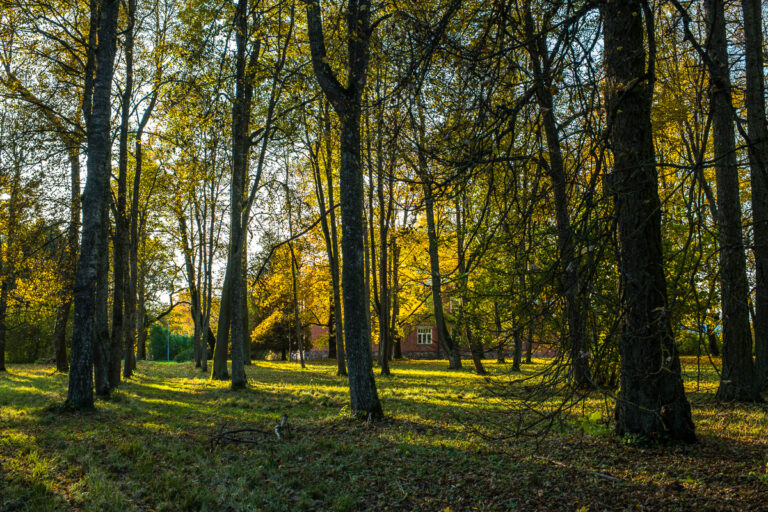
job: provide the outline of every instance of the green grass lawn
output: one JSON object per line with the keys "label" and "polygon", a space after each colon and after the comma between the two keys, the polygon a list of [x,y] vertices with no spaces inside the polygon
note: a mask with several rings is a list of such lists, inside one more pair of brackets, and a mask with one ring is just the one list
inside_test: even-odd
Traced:
{"label": "green grass lawn", "polygon": [[[718,377],[707,361],[698,374],[695,359],[683,361],[700,444],[690,446],[655,447],[616,438],[610,431],[611,400],[596,394],[564,415],[548,434],[492,440],[512,433],[520,408],[488,392],[486,380],[467,371],[447,371],[445,362],[394,362],[392,378],[376,378],[387,419],[372,425],[349,418],[346,380],[335,376],[335,363],[310,361],[305,371],[297,363],[257,362],[247,368],[249,388],[232,393],[227,383],[208,380],[189,363],[171,364],[140,362],[136,377],[122,384],[109,401],[98,401],[96,413],[76,414],[58,409],[66,395],[67,377],[41,365],[12,365],[0,378],[0,511],[94,510],[123,512],[157,510],[263,511],[330,510],[569,510],[768,510],[768,417],[765,406],[725,405],[713,401]],[[211,447],[210,436],[223,429],[254,428],[270,431],[284,413],[288,415],[289,435],[280,441],[271,433],[251,435],[256,444],[233,444]],[[495,381],[504,382],[508,366],[487,362]],[[546,364],[542,360],[523,368],[531,375]]]}

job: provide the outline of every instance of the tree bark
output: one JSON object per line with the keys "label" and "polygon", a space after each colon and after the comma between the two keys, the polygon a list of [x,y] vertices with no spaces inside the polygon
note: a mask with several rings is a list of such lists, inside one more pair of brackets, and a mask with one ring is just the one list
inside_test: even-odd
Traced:
{"label": "tree bark", "polygon": [[747,121],[749,140],[749,158],[751,174],[751,202],[752,206],[755,268],[755,282],[756,286],[754,328],[756,363],[756,379],[758,388],[765,389],[768,384],[768,126],[766,126],[766,108],[763,72],[763,45],[761,0],[742,0],[745,40]]}
{"label": "tree bark", "polygon": [[103,225],[107,222],[104,209],[105,195],[109,182],[108,166],[110,151],[110,138],[109,133],[111,109],[111,92],[116,39],[116,29],[119,4],[117,0],[102,0],[98,36],[98,46],[95,56],[96,77],[93,90],[93,103],[88,130],[88,153],[86,186],[83,196],[83,225],[80,258],[78,264],[74,297],[75,301],[74,328],[71,356],[67,404],[74,409],[93,409],[92,350],[96,339],[95,310],[95,291],[100,253],[104,246],[101,242]]}
{"label": "tree bark", "polygon": [[599,4],[604,23],[604,61],[606,76],[605,101],[608,115],[609,139],[614,158],[614,165],[608,184],[614,197],[619,243],[620,295],[623,322],[619,345],[621,372],[621,386],[616,405],[616,427],[619,435],[634,434],[657,440],[670,439],[694,442],[695,436],[690,407],[684,393],[679,359],[670,326],[662,250],[660,204],[651,125],[651,106],[653,90],[653,54],[646,60],[644,22],[653,27],[653,21],[645,18],[651,10],[639,0],[628,0],[624,2],[603,1]]}
{"label": "tree bark", "polygon": [[368,298],[366,294],[364,266],[363,182],[360,155],[360,134],[361,100],[367,74],[371,5],[370,0],[350,0],[347,10],[348,84],[345,88],[339,83],[331,69],[326,55],[319,0],[307,0],[307,26],[314,72],[319,84],[341,121],[341,150],[340,187],[342,226],[343,232],[341,247],[343,255],[342,278],[344,309],[344,331],[346,342],[350,390],[350,404],[353,414],[375,418],[383,417],[383,413],[377,392],[372,367],[372,358],[368,320]]}
{"label": "tree bark", "polygon": [[742,235],[742,223],[738,171],[736,159],[734,125],[731,87],[728,64],[726,32],[723,0],[705,0],[705,6],[708,35],[707,52],[712,62],[710,69],[710,99],[713,116],[713,138],[717,193],[722,317],[723,325],[723,365],[717,397],[722,400],[738,400],[751,401],[758,400],[752,356],[752,337],[750,328],[748,302],[749,289],[747,280],[745,254]]}

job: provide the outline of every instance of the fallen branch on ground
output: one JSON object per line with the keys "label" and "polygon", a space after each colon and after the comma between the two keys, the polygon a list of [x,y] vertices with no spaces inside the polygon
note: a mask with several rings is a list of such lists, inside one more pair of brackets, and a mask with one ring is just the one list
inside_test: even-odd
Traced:
{"label": "fallen branch on ground", "polygon": [[270,436],[273,432],[278,440],[282,440],[288,427],[287,420],[287,414],[284,414],[280,422],[275,425],[272,431],[254,428],[246,428],[231,430],[225,430],[223,425],[218,434],[213,434],[209,435],[210,439],[210,448],[212,450],[216,446],[226,445],[231,443],[248,444],[259,444],[265,440],[262,438],[244,437],[250,434],[258,434]]}

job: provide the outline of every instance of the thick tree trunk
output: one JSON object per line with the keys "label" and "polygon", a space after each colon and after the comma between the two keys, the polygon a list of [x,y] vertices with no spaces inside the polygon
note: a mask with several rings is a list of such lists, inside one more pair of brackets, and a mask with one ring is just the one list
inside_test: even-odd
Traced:
{"label": "thick tree trunk", "polygon": [[116,32],[119,4],[117,0],[102,0],[98,36],[99,45],[96,51],[96,77],[93,90],[93,102],[88,131],[88,173],[83,199],[83,225],[80,257],[76,276],[74,324],[67,403],[71,407],[77,409],[89,409],[93,407],[92,350],[96,340],[95,309],[95,290],[98,272],[99,252],[104,246],[101,242],[103,225],[107,222],[104,206],[109,179],[110,134],[111,92],[116,40]]}
{"label": "thick tree trunk", "polygon": [[712,63],[710,67],[710,99],[713,116],[713,137],[717,192],[722,317],[723,325],[723,365],[717,397],[722,400],[758,400],[752,356],[752,337],[750,327],[748,301],[749,290],[746,271],[745,251],[743,246],[741,208],[738,171],[736,159],[733,111],[728,63],[726,32],[723,0],[706,0],[705,5],[708,34],[708,44],[707,51]]}
{"label": "thick tree trunk", "polygon": [[671,439],[694,442],[695,436],[690,407],[684,393],[679,359],[670,326],[662,250],[660,205],[650,117],[653,86],[653,57],[646,59],[644,25],[646,13],[640,0],[627,0],[623,2],[602,1],[600,7],[604,22],[604,61],[606,73],[605,101],[608,115],[609,139],[615,159],[609,185],[614,197],[619,243],[620,292],[623,323],[619,346],[621,362],[621,386],[616,405],[616,427],[619,434],[637,434],[653,439]]}
{"label": "thick tree trunk", "polygon": [[749,158],[751,174],[751,204],[752,204],[756,292],[754,326],[757,386],[763,390],[768,384],[768,126],[766,126],[766,108],[763,72],[763,44],[761,0],[742,0],[745,43],[746,75],[746,99],[749,142]]}
{"label": "thick tree trunk", "polygon": [[373,372],[367,295],[365,286],[363,184],[360,156],[360,132],[361,100],[367,74],[371,7],[370,0],[351,0],[347,8],[348,84],[346,88],[339,83],[331,69],[326,55],[319,0],[307,0],[307,24],[313,67],[317,80],[341,120],[341,141],[340,192],[343,235],[341,245],[343,255],[342,280],[344,307],[344,332],[346,343],[350,390],[350,404],[352,412],[359,416],[382,417],[383,413],[377,392]]}
{"label": "thick tree trunk", "polygon": [[236,83],[235,98],[232,109],[232,150],[233,158],[230,191],[230,240],[228,268],[230,272],[230,317],[232,373],[231,388],[236,389],[245,387],[246,381],[244,362],[245,327],[247,320],[247,306],[244,296],[245,277],[243,271],[244,251],[245,247],[244,240],[247,235],[243,221],[245,186],[250,145],[250,135],[249,131],[252,91],[253,70],[247,69],[248,57],[248,0],[239,0],[236,8],[234,24],[236,28]]}
{"label": "thick tree trunk", "polygon": [[577,387],[592,387],[591,383],[583,311],[579,304],[581,286],[577,260],[575,256],[573,235],[568,207],[566,172],[560,146],[560,136],[556,123],[552,87],[549,50],[547,48],[545,35],[537,33],[530,9],[526,8],[526,29],[529,40],[528,49],[532,63],[537,96],[546,138],[549,160],[548,170],[553,186],[558,249],[560,257],[562,294],[565,300],[565,308],[568,330],[568,342],[571,359],[573,384]]}

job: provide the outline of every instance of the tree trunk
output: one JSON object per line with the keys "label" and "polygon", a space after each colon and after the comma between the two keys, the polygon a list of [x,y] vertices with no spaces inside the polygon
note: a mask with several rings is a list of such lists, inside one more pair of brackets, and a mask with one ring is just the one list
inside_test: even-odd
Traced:
{"label": "tree trunk", "polygon": [[228,346],[229,339],[230,317],[231,274],[229,263],[225,272],[225,276],[222,290],[216,339],[216,343],[214,351],[212,378],[216,380],[227,380],[229,377],[227,366]]}
{"label": "tree trunk", "polygon": [[609,138],[614,158],[614,166],[608,185],[614,197],[619,244],[620,292],[623,322],[619,345],[621,363],[621,386],[616,405],[616,427],[619,434],[637,434],[653,439],[671,439],[694,442],[695,436],[690,407],[684,393],[679,359],[670,326],[662,250],[660,205],[650,117],[653,87],[653,54],[646,62],[644,22],[648,22],[642,1],[627,0],[623,2],[602,1],[600,7],[604,22],[604,62],[606,73],[605,101],[608,115]]}
{"label": "tree trunk", "polygon": [[[133,91],[133,55],[136,0],[127,0],[127,25],[125,29],[125,87],[122,95],[118,166],[118,183],[113,246],[114,255],[113,266],[112,339],[112,358],[110,366],[111,385],[115,386],[119,383],[121,368],[121,355],[125,360],[125,378],[130,377],[132,373],[128,348],[124,346],[126,328],[124,320],[125,304],[125,297],[129,275],[129,246],[130,228],[127,215],[128,135],[130,108]],[[120,356],[115,357],[119,352]]]}
{"label": "tree trunk", "polygon": [[766,124],[766,108],[763,72],[763,42],[761,0],[742,0],[745,43],[746,75],[746,99],[749,142],[749,158],[751,174],[751,204],[752,204],[756,292],[754,326],[757,386],[763,390],[768,384],[768,128]]}
{"label": "tree trunk", "polygon": [[589,362],[583,312],[579,301],[581,286],[577,260],[575,256],[573,236],[568,208],[566,172],[560,146],[560,135],[556,124],[554,103],[553,99],[550,57],[545,35],[539,33],[534,24],[530,8],[526,8],[526,29],[528,41],[528,50],[532,63],[537,97],[540,108],[547,144],[549,160],[548,170],[553,186],[558,249],[560,257],[562,293],[565,299],[565,308],[568,330],[568,342],[571,358],[573,384],[577,387],[592,387],[589,371]]}
{"label": "tree trunk", "polygon": [[372,359],[368,313],[368,299],[365,285],[363,188],[361,164],[360,139],[361,100],[367,74],[371,5],[369,0],[353,0],[349,3],[347,13],[348,72],[348,87],[341,86],[331,69],[326,55],[319,0],[307,0],[307,24],[314,71],[319,84],[341,120],[341,145],[340,190],[343,234],[341,245],[343,255],[342,278],[344,301],[344,329],[349,370],[350,404],[353,414],[378,418],[384,416],[378,396],[372,369]]}
{"label": "tree trunk", "polygon": [[[321,226],[325,242],[331,274],[332,293],[331,304],[332,317],[335,324],[328,332],[334,335],[329,337],[329,358],[337,358],[337,375],[346,376],[346,364],[344,350],[343,325],[341,305],[341,295],[339,269],[339,255],[333,180],[331,168],[333,161],[333,153],[331,137],[331,121],[325,102],[321,105],[322,127],[320,131],[320,140],[324,145],[325,192],[323,188],[322,172],[320,162],[320,148],[315,156],[316,165],[314,171],[315,191],[321,211]],[[328,204],[326,208],[325,195],[327,191]],[[324,217],[327,210],[328,218]]]}
{"label": "tree trunk", "polygon": [[733,109],[731,101],[731,86],[729,74],[723,0],[705,0],[705,6],[708,35],[707,51],[712,63],[710,67],[710,99],[712,111],[713,138],[717,193],[722,316],[723,320],[723,365],[717,397],[722,400],[738,400],[751,401],[758,400],[752,356],[752,338],[749,320],[748,298],[749,292],[746,270],[745,252],[743,242],[738,170],[736,160]]}
{"label": "tree trunk", "polygon": [[394,355],[394,359],[402,359],[402,348],[399,335],[397,334],[399,317],[399,311],[400,307],[399,300],[399,270],[400,248],[395,236],[391,236],[392,254],[392,283],[391,292],[393,305],[392,306],[392,313],[390,329],[391,345]]}
{"label": "tree trunk", "polygon": [[498,302],[494,302],[494,320],[496,332],[497,352],[497,363],[502,364],[506,363],[504,352],[504,348],[505,344],[502,339],[502,333],[501,318],[499,310],[499,306]]}
{"label": "tree trunk", "polygon": [[[136,326],[137,336],[137,358],[140,360],[146,360],[146,347],[147,333],[145,303],[145,265],[141,262],[137,262],[138,273],[137,286]],[[144,230],[144,221],[145,217],[141,216],[139,235],[143,247],[144,242],[144,238],[141,234]]]}
{"label": "tree trunk", "polygon": [[515,345],[513,355],[513,359],[512,372],[521,372],[522,346],[522,329],[519,325],[514,327],[513,334]]}
{"label": "tree trunk", "polygon": [[445,321],[442,297],[442,291],[439,258],[439,253],[434,208],[434,200],[431,186],[425,173],[422,174],[426,212],[428,235],[428,248],[430,263],[433,310],[437,329],[438,341],[444,347],[449,363],[449,369],[461,369],[462,365],[460,350],[451,337]]}
{"label": "tree trunk", "polygon": [[195,367],[201,367],[201,340],[203,331],[199,290],[196,285],[195,268],[192,249],[189,236],[185,217],[183,213],[179,213],[178,217],[179,231],[181,236],[182,246],[182,250],[184,257],[188,289],[190,296],[190,306],[194,329],[194,349],[196,362]]}
{"label": "tree trunk", "polygon": [[466,312],[468,305],[467,294],[469,290],[469,274],[466,262],[466,249],[464,238],[464,232],[466,225],[466,191],[462,191],[457,198],[455,206],[456,212],[457,261],[458,281],[459,279],[460,307],[459,319],[457,322],[457,330],[463,328],[470,350],[475,370],[478,375],[487,375],[482,363],[483,351],[482,345],[474,338],[472,331],[472,327],[466,316]]}
{"label": "tree trunk", "polygon": [[117,0],[102,0],[98,34],[99,43],[95,56],[96,77],[93,90],[93,103],[88,130],[88,153],[86,186],[83,196],[83,222],[81,252],[76,276],[74,326],[69,378],[67,405],[76,409],[89,409],[93,407],[92,350],[96,340],[95,309],[95,292],[98,270],[99,252],[104,246],[101,242],[103,225],[107,222],[104,206],[109,180],[110,137],[109,133],[111,109],[111,92],[116,39],[116,29],[119,4]]}
{"label": "tree trunk", "polygon": [[69,368],[67,356],[66,329],[73,301],[72,292],[74,288],[79,244],[80,209],[80,153],[79,146],[72,140],[72,146],[68,151],[71,169],[70,184],[71,203],[70,208],[70,221],[67,238],[67,259],[64,280],[67,284],[64,288],[62,302],[57,311],[56,325],[54,331],[55,357],[58,372],[67,372]]}
{"label": "tree trunk", "polygon": [[243,289],[245,285],[245,277],[243,273],[244,240],[247,235],[243,222],[245,183],[250,145],[250,135],[249,131],[251,106],[253,70],[248,68],[248,0],[239,0],[235,13],[234,25],[236,29],[236,70],[235,77],[236,83],[235,98],[232,108],[232,150],[233,158],[230,191],[230,244],[228,258],[228,269],[230,273],[230,317],[232,373],[231,388],[236,389],[245,387],[246,381],[244,362],[245,327],[247,305],[244,299]]}
{"label": "tree trunk", "polygon": [[[384,120],[380,120],[380,126],[377,137],[377,160],[378,164],[377,187],[377,194],[379,205],[379,245],[380,249],[379,268],[379,344],[380,348],[378,362],[380,366],[382,375],[391,375],[389,361],[391,352],[390,343],[390,297],[388,285],[388,244],[389,212],[391,208],[391,195],[389,203],[385,202],[384,182],[383,150],[381,140]],[[371,213],[373,216],[373,205],[371,205]],[[390,194],[393,192],[390,186]]]}
{"label": "tree trunk", "polygon": [[[95,294],[96,300],[95,312],[96,340],[93,349],[95,384],[96,395],[108,398],[111,389],[110,376],[111,341],[109,331],[108,297],[109,293],[109,267],[108,226],[106,222],[102,225],[99,253],[98,272],[96,279],[96,290]],[[108,206],[109,196],[106,196],[104,204],[104,217],[108,220]],[[111,194],[108,189],[105,194]]]}

